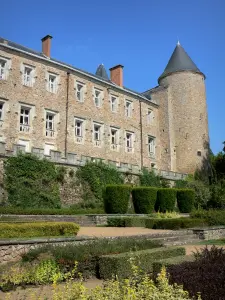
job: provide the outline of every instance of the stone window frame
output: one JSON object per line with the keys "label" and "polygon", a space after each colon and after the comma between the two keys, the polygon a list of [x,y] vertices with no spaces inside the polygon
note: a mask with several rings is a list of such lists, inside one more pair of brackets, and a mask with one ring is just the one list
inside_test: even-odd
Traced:
{"label": "stone window frame", "polygon": [[[114,151],[119,151],[120,141],[120,128],[114,126],[110,126],[110,149]],[[115,143],[112,143],[112,131],[116,132],[115,139]]]}
{"label": "stone window frame", "polygon": [[[118,96],[111,94],[110,97],[110,108],[111,112],[116,113],[118,112],[119,100]],[[115,109],[113,109],[113,104],[112,100],[114,97],[115,103]]]}
{"label": "stone window frame", "polygon": [[[3,56],[1,54],[0,59],[0,80],[7,80],[9,75],[9,70],[11,70],[11,59]],[[4,67],[3,65],[4,63]]]}
{"label": "stone window frame", "polygon": [[147,138],[148,155],[149,157],[153,157],[154,158],[156,154],[156,137],[151,135],[148,135]]}
{"label": "stone window frame", "polygon": [[[46,90],[51,93],[53,94],[57,94],[59,85],[60,83],[60,76],[58,74],[48,71],[46,73]],[[54,81],[52,82],[50,82],[50,79],[54,79]]]}
{"label": "stone window frame", "polygon": [[[125,99],[125,117],[130,118],[132,118],[133,106],[133,101],[128,99]],[[129,106],[126,105],[129,103]]]}
{"label": "stone window frame", "polygon": [[[101,108],[102,106],[103,101],[104,97],[103,90],[102,90],[99,88],[94,87],[93,90],[93,98],[94,104],[96,108]],[[96,99],[98,99],[98,106],[96,100]],[[98,95],[96,93],[97,91]]]}
{"label": "stone window frame", "polygon": [[[22,78],[22,85],[26,86],[27,87],[33,87],[35,82],[35,67],[31,65],[25,63],[21,63],[20,72],[21,70]],[[27,70],[30,70],[30,74],[25,74],[26,69]],[[28,79],[29,77],[29,81]]]}
{"label": "stone window frame", "polygon": [[[44,126],[45,134],[45,138],[56,138],[57,134],[57,124],[61,123],[60,122],[59,117],[59,113],[55,111],[47,109],[44,109],[44,114],[45,128]],[[47,120],[47,115],[52,116],[53,116],[53,120]],[[50,128],[51,126],[48,126],[52,123],[52,129]]]}
{"label": "stone window frame", "polygon": [[153,124],[154,116],[154,112],[152,108],[147,108],[147,124],[149,125]]}
{"label": "stone window frame", "polygon": [[[86,84],[78,80],[75,80],[75,95],[77,102],[82,103],[84,103],[85,99],[86,89]],[[80,96],[81,96],[79,100],[78,92],[79,94],[80,92]],[[79,91],[78,86],[82,87],[81,88]]]}
{"label": "stone window frame", "polygon": [[[92,134],[93,145],[96,147],[101,147],[102,145],[103,139],[104,127],[103,123],[98,122],[94,121],[93,122],[92,130],[93,136]],[[98,133],[95,131],[95,127],[98,127],[99,129],[98,138],[96,139],[95,133]]]}
{"label": "stone window frame", "polygon": [[[79,144],[84,144],[85,136],[85,128],[86,122],[84,121],[87,121],[83,118],[78,117],[74,117],[74,130],[75,142]],[[82,124],[81,129],[81,135],[78,136],[76,133],[76,122],[80,122]]]}
{"label": "stone window frame", "polygon": [[[128,153],[134,153],[134,146],[135,136],[134,132],[127,130],[125,130],[125,152]],[[128,144],[128,134],[130,137],[129,146]]]}

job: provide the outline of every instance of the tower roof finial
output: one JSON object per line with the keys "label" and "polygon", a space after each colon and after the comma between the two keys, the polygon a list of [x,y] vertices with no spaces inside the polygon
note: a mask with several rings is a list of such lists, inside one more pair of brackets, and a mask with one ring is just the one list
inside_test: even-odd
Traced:
{"label": "tower roof finial", "polygon": [[180,42],[178,38],[177,45],[180,46]]}

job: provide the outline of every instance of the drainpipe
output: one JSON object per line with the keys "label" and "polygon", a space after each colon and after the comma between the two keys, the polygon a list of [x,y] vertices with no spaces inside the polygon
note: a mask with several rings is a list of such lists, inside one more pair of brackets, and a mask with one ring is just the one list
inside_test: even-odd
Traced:
{"label": "drainpipe", "polygon": [[139,100],[139,104],[140,116],[140,132],[141,144],[140,142],[141,150],[140,152],[141,156],[141,170],[143,167],[143,135],[142,120],[142,111],[141,100]]}
{"label": "drainpipe", "polygon": [[66,100],[66,117],[65,132],[65,150],[64,155],[66,159],[67,156],[67,144],[68,128],[68,116],[69,100],[69,84],[70,74],[71,73],[67,72],[67,85]]}

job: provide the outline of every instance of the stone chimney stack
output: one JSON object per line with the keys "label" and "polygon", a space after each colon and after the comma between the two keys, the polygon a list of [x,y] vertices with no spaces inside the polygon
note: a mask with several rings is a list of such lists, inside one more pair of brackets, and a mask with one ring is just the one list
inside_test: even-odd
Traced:
{"label": "stone chimney stack", "polygon": [[123,67],[125,67],[121,65],[117,65],[109,69],[110,71],[110,77],[111,81],[121,87],[123,87]]}
{"label": "stone chimney stack", "polygon": [[51,41],[52,37],[53,36],[47,35],[41,39],[42,43],[42,51],[45,56],[50,57],[51,45]]}

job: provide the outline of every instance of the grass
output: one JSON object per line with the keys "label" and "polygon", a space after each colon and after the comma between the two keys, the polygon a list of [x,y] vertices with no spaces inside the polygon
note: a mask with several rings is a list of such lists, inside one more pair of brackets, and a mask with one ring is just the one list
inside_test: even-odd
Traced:
{"label": "grass", "polygon": [[198,243],[201,245],[214,245],[225,246],[225,239],[218,239],[216,240],[205,240]]}

